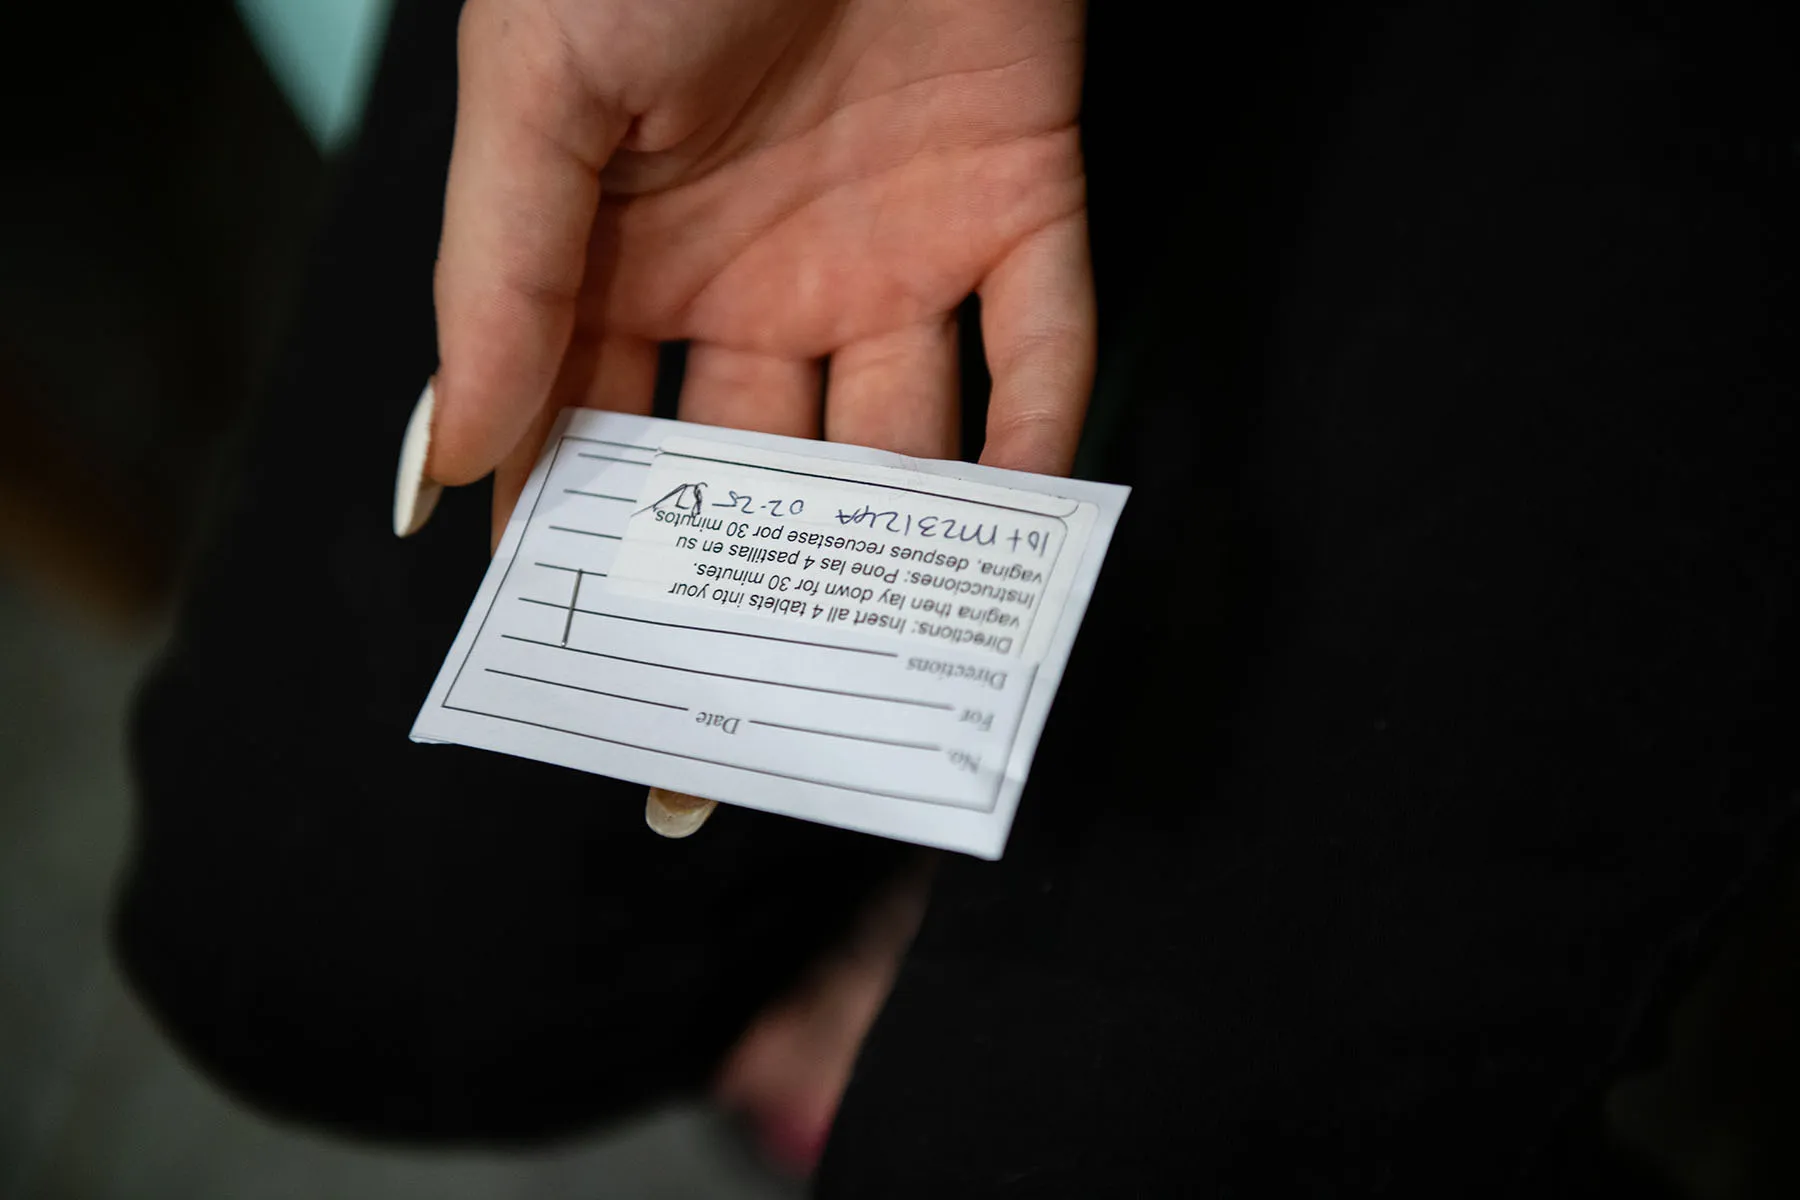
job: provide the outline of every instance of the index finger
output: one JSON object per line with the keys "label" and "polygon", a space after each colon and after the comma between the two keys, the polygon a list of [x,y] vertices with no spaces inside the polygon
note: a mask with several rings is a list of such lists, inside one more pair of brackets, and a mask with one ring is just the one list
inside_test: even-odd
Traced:
{"label": "index finger", "polygon": [[620,123],[593,97],[543,6],[510,4],[502,0],[469,0],[459,26],[459,88],[457,117],[435,284],[440,362],[426,473],[432,481],[453,485],[473,482],[492,471],[523,438],[546,402],[570,338],[587,258],[587,246],[599,199],[599,170],[617,143]]}

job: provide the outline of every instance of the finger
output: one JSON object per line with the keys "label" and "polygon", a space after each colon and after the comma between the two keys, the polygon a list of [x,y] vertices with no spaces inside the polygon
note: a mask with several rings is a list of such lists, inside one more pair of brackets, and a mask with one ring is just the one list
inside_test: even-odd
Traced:
{"label": "finger", "polygon": [[652,786],[647,793],[645,817],[648,826],[663,837],[677,839],[688,837],[699,829],[708,819],[717,805],[715,801]]}
{"label": "finger", "polygon": [[543,7],[470,0],[459,28],[458,107],[436,281],[440,366],[437,375],[437,404],[426,473],[445,484],[467,483],[486,475],[511,453],[544,409],[571,333],[599,191],[598,171],[618,139],[620,123],[590,99]]}
{"label": "finger", "polygon": [[659,344],[647,339],[624,334],[607,334],[592,341],[592,351],[584,341],[579,355],[572,350],[552,397],[552,408],[573,406],[648,416],[652,410],[658,366]]}
{"label": "finger", "polygon": [[548,405],[541,407],[517,445],[494,469],[490,541],[490,554],[497,548],[506,525],[529,477],[538,453],[560,409]]}
{"label": "finger", "polygon": [[696,343],[689,350],[678,408],[681,420],[807,438],[817,437],[819,429],[822,374],[818,360],[788,358],[738,350],[714,344]]}
{"label": "finger", "polygon": [[990,465],[1050,474],[1066,474],[1072,466],[1093,382],[1096,350],[1096,321],[1085,215],[1079,214],[1046,227],[1023,242],[990,273],[980,286],[983,337],[993,382],[982,463]]}
{"label": "finger", "polygon": [[[714,344],[696,343],[689,348],[678,409],[681,420],[806,438],[818,433],[822,374],[817,360],[791,359],[728,348]],[[646,802],[646,822],[664,836],[687,836],[707,821],[716,807],[713,801],[652,788]]]}
{"label": "finger", "polygon": [[657,366],[657,344],[628,335],[577,336],[570,348],[548,403],[544,405],[512,450],[508,452],[495,469],[490,548],[496,547],[559,411],[572,406],[649,415],[653,400]]}
{"label": "finger", "polygon": [[954,457],[959,441],[959,379],[958,334],[954,315],[850,343],[831,356],[824,426],[826,439],[885,449],[921,458]]}

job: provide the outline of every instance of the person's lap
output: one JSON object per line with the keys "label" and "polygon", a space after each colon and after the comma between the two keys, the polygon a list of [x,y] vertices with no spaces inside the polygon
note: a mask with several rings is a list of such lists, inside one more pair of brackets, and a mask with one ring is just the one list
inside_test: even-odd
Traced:
{"label": "person's lap", "polygon": [[[819,1185],[825,1195],[1127,1189],[1467,1195],[1557,1157],[1559,1129],[1581,1115],[1671,982],[1670,957],[1745,876],[1753,851],[1792,807],[1778,724],[1792,708],[1791,350],[1772,334],[1794,317],[1794,170],[1745,152],[1756,122],[1705,37],[1481,7],[1226,28],[1198,50],[1096,5],[1087,119],[1103,359],[1087,467],[1137,487],[1049,729],[1005,860],[947,862],[924,928],[857,1068]],[[495,756],[405,743],[405,730],[485,564],[485,496],[456,494],[419,539],[395,544],[386,529],[393,447],[431,359],[430,271],[453,103],[452,5],[403,4],[366,129],[236,496],[200,566],[176,646],[145,694],[136,735],[144,813],[119,925],[126,966],[174,1035],[227,1083],[281,1111],[374,1135],[452,1138],[549,1136],[704,1079],[739,1029],[842,930],[899,853],[883,844],[747,812],[725,812],[688,843],[660,843],[642,827],[640,790]]]}

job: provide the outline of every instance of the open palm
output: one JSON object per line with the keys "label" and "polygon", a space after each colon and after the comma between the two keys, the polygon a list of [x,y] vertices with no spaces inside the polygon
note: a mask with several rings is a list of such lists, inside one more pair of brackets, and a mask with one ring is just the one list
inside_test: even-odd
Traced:
{"label": "open palm", "polygon": [[1093,368],[1093,315],[1086,246],[1085,191],[1077,134],[1082,8],[1065,0],[469,0],[461,32],[461,94],[438,278],[440,365],[429,474],[441,483],[467,483],[498,467],[497,516],[508,511],[554,412],[566,404],[648,411],[659,341],[692,340],[680,404],[683,419],[875,445],[929,457],[954,453],[957,424],[955,309],[973,291],[983,298],[983,332],[994,380],[985,462],[1060,473],[1071,461]]}

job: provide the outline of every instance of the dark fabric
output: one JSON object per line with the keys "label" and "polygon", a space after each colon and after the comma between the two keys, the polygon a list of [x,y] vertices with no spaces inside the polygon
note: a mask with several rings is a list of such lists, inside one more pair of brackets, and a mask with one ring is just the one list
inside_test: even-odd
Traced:
{"label": "dark fabric", "polygon": [[[817,1185],[821,1196],[1435,1196],[1621,1194],[1636,1183],[1600,1145],[1598,1091],[1624,1065],[1656,1054],[1655,1023],[1744,885],[1782,856],[1795,801],[1794,471],[1800,126],[1776,28],[1681,6],[1442,4],[1216,12],[1177,37],[1138,7],[1094,6],[1086,125],[1104,349],[1085,469],[1137,487],[1048,729],[1005,860],[946,862],[924,928],[859,1064]],[[481,489],[451,496],[426,533],[399,545],[385,531],[394,446],[432,357],[429,280],[453,102],[452,4],[403,3],[360,146],[234,504],[210,543],[174,645],[140,703],[136,742],[143,812],[118,924],[125,967],[174,1036],[231,1088],[272,1109],[368,1134],[458,1139],[550,1135],[697,1082],[742,1022],[829,940],[896,858],[883,844],[742,811],[724,813],[689,843],[659,843],[642,828],[638,789],[469,751],[407,745],[404,733],[485,563]]]}
{"label": "dark fabric", "polygon": [[[925,926],[860,1061],[823,1168],[820,1194],[839,1196],[1350,1196],[1615,1195],[1641,1185],[1608,1161],[1598,1134],[1599,1089],[1619,1068],[1657,1052],[1644,1037],[1738,880],[1783,845],[1775,834],[1793,811],[1796,235],[1796,108],[1771,55],[1777,30],[1596,6],[1432,5],[1327,18],[1159,55],[1114,8],[1095,7],[1088,128],[1102,313],[1131,312],[1128,415],[1110,427],[1109,474],[1137,486],[1001,864],[947,863]],[[1212,120],[1181,120],[1185,177],[1108,140],[1145,113],[1198,110]],[[1146,203],[1180,213],[1153,286],[1134,279]]]}
{"label": "dark fabric", "polygon": [[244,1098],[282,1114],[377,1137],[519,1139],[557,1135],[701,1083],[745,1023],[841,931],[899,854],[893,845],[787,820],[720,820],[697,842],[669,843],[644,828],[642,787],[454,747],[413,746],[406,735],[486,566],[489,498],[485,486],[448,494],[430,527],[404,543],[390,533],[394,457],[413,402],[435,363],[431,282],[454,105],[454,5],[400,5],[363,137],[318,253],[283,368],[250,436],[234,498],[201,560],[172,645],[139,700],[133,742],[140,797],[135,846],[120,896],[117,943],[126,971],[164,1026],[197,1061]]}

